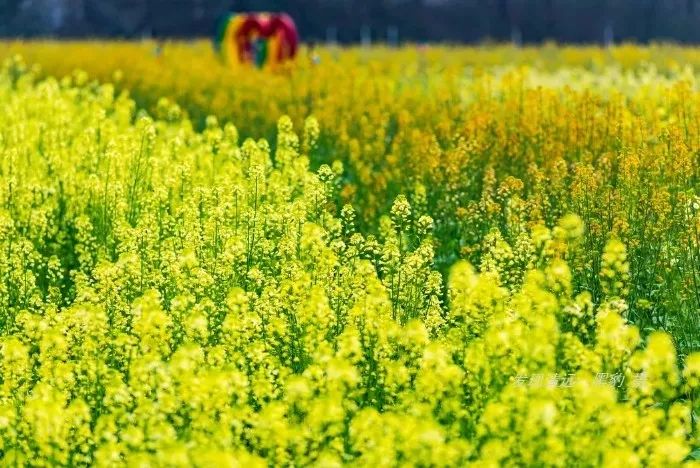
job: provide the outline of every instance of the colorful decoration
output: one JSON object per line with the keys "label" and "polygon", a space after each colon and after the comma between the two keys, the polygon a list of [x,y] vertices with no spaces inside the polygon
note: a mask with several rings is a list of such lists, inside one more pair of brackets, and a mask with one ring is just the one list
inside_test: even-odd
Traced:
{"label": "colorful decoration", "polygon": [[298,34],[293,20],[289,15],[282,13],[249,13],[245,14],[231,14],[224,18],[219,26],[215,40],[215,46],[225,62],[233,66],[252,64],[260,68],[271,66],[285,62],[294,58],[298,48]]}

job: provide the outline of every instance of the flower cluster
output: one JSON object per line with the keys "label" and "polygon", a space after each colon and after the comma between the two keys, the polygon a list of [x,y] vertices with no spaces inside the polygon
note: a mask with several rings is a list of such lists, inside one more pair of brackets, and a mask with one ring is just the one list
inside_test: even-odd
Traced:
{"label": "flower cluster", "polygon": [[[342,164],[310,169],[311,153],[323,143],[318,121],[310,117],[297,135],[292,118],[278,120],[275,144],[241,137],[238,129],[211,116],[200,133],[177,105],[161,99],[157,119],[139,110],[126,94],[77,74],[63,80],[38,79],[15,59],[0,72],[0,262],[0,461],[14,466],[251,466],[284,465],[451,466],[464,464],[678,466],[688,457],[699,437],[694,419],[700,387],[699,355],[689,355],[681,366],[670,335],[656,331],[645,344],[636,327],[626,319],[629,262],[622,243],[612,239],[603,250],[600,299],[575,287],[572,269],[587,249],[582,219],[567,215],[548,229],[544,223],[520,226],[516,248],[508,247],[508,236],[491,234],[485,248],[486,268],[480,273],[462,259],[452,266],[446,286],[436,268],[434,220],[425,211],[430,195],[419,185],[395,199],[373,235],[359,231],[353,206],[338,207]],[[521,385],[522,375],[571,375],[571,385]],[[488,195],[487,206],[503,206],[501,198],[522,188],[513,180]],[[599,381],[602,374],[628,376],[624,381]],[[631,383],[640,374],[647,376],[641,385]]]}

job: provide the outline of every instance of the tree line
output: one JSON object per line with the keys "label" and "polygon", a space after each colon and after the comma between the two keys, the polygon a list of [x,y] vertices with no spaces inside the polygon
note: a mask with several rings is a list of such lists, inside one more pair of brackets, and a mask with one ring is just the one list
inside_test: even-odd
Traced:
{"label": "tree line", "polygon": [[628,41],[645,42],[656,40],[666,40],[691,43],[700,42],[700,0],[114,0],[0,0],[0,36],[101,37],[139,38],[148,37],[197,37],[213,35],[217,20],[228,11],[286,11],[294,18],[304,39],[311,41],[337,41],[343,43],[366,41],[437,41],[461,43],[486,41],[536,43],[551,40],[579,43],[598,43],[612,41]]}

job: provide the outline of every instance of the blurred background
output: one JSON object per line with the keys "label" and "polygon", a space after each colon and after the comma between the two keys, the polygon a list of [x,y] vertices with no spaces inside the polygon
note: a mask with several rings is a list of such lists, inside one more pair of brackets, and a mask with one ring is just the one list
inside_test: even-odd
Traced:
{"label": "blurred background", "polygon": [[304,41],[325,41],[338,43],[421,41],[467,42],[504,41],[519,43],[535,43],[551,40],[580,43],[608,43],[614,41],[648,42],[655,40],[683,42],[700,42],[700,0],[236,0],[0,0],[0,37],[110,37],[133,38],[156,37],[199,37],[212,35],[217,19],[226,11],[285,11],[293,16]]}

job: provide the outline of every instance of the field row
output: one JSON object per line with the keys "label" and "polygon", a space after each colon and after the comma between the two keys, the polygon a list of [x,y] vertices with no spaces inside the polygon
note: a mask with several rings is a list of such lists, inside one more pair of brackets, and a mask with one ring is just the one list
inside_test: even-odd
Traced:
{"label": "field row", "polygon": [[33,43],[9,45],[2,53],[21,51],[26,58],[9,58],[0,71],[0,384],[0,463],[21,466],[267,466],[271,465],[460,466],[674,466],[700,459],[700,285],[700,199],[699,188],[700,100],[694,68],[699,51],[669,47],[598,50],[549,47],[519,51],[503,47],[474,49],[322,50],[320,63],[301,62],[295,70],[230,72],[202,44]]}

